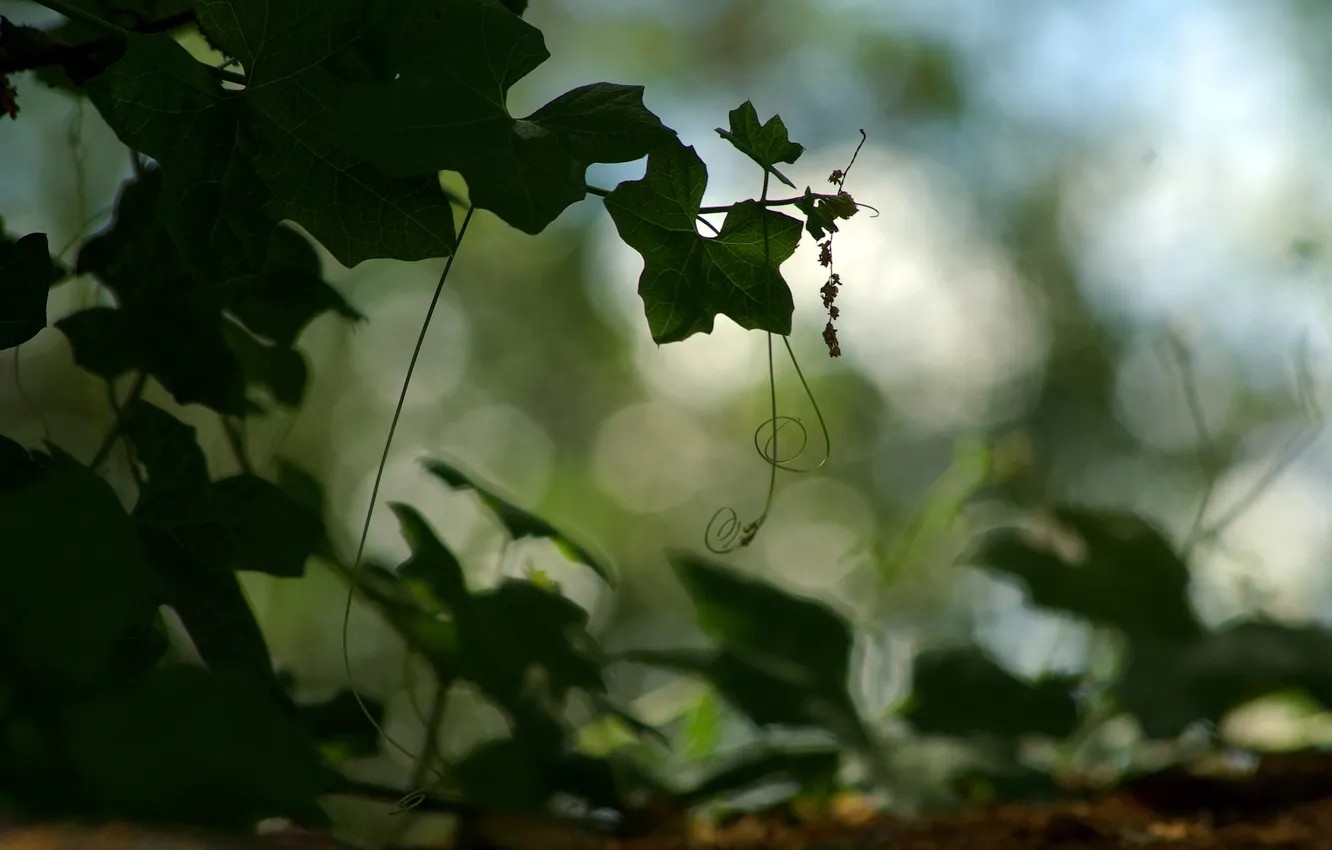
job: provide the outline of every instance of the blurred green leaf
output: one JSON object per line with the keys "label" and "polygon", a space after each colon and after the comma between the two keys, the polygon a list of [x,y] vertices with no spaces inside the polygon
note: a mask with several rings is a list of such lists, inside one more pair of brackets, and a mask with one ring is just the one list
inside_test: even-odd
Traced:
{"label": "blurred green leaf", "polygon": [[262,817],[288,817],[307,826],[327,823],[316,797],[331,783],[311,736],[260,691],[230,676],[187,666],[167,666],[141,679],[72,706],[67,713],[68,757],[80,777],[82,788],[98,801],[103,811],[141,822],[190,824],[228,829],[252,828]]}
{"label": "blurred green leaf", "polygon": [[1136,514],[1062,505],[1053,508],[1053,517],[1058,527],[1048,532],[1052,540],[1044,543],[1032,533],[1011,527],[983,533],[960,562],[985,567],[1022,580],[1034,604],[1071,613],[1097,624],[1121,629],[1131,641],[1189,641],[1203,633],[1188,599],[1189,570],[1156,526]]}
{"label": "blurred green leaf", "polygon": [[308,376],[308,368],[303,355],[296,349],[262,343],[229,320],[223,320],[221,327],[223,338],[235,356],[247,384],[256,384],[267,388],[277,402],[289,408],[297,408],[303,399]]}
{"label": "blurred green leaf", "polygon": [[376,726],[382,726],[385,713],[383,704],[367,696],[362,696],[359,701],[351,690],[341,690],[328,700],[310,703],[297,703],[296,717],[315,740],[328,760],[335,763],[352,759],[372,757],[379,752],[379,732]]}
{"label": "blurred green leaf", "polygon": [[30,233],[15,241],[9,240],[0,229],[0,350],[16,347],[37,335],[47,324],[47,299],[50,286],[62,276],[50,257],[46,235],[42,233]]}
{"label": "blurred green leaf", "polygon": [[921,733],[966,737],[980,732],[1010,738],[1034,733],[1061,739],[1072,733],[1079,722],[1078,704],[1072,693],[1079,683],[1076,677],[1043,678],[1033,683],[1022,681],[998,665],[977,647],[925,651],[914,658],[911,706],[905,716]]}
{"label": "blurred green leaf", "polygon": [[543,519],[523,509],[501,496],[492,488],[480,484],[456,467],[439,460],[429,459],[424,462],[425,469],[454,489],[471,489],[476,492],[482,503],[492,511],[504,526],[512,539],[518,540],[530,537],[550,539],[570,558],[588,567],[609,584],[614,584],[610,567],[584,547]]}
{"label": "blurred green leaf", "polygon": [[826,747],[778,748],[767,745],[760,745],[746,748],[727,757],[721,765],[692,787],[676,795],[675,802],[682,807],[692,806],[725,795],[747,790],[758,785],[780,781],[791,781],[797,783],[802,792],[825,791],[835,786],[836,775],[841,765],[842,749]]}
{"label": "blurred green leaf", "polygon": [[323,313],[331,311],[348,320],[359,322],[366,318],[351,306],[323,277],[320,258],[311,242],[289,226],[279,226],[273,230],[263,267],[256,274],[237,278],[226,283],[223,288],[229,311],[252,333],[280,347],[290,348],[308,324]]}
{"label": "blurred green leaf", "polygon": [[1120,705],[1137,717],[1147,737],[1170,739],[1198,720],[1215,723],[1246,702],[1291,688],[1302,689],[1324,706],[1332,709],[1332,669],[1327,664],[1332,655],[1332,634],[1314,626],[1289,626],[1263,620],[1238,623],[1217,633],[1204,635],[1189,643],[1131,649],[1126,669],[1115,689]]}
{"label": "blurred green leaf", "polygon": [[104,676],[126,634],[150,626],[161,592],[132,523],[107,483],[54,446],[50,455],[28,451],[1,437],[4,447],[0,471],[0,538],[5,550],[0,565],[0,639],[6,647],[3,652],[40,675],[83,686]]}
{"label": "blurred green leaf", "polygon": [[148,486],[157,491],[178,488],[198,488],[208,486],[209,475],[204,454],[197,442],[195,429],[155,405],[139,399],[122,412],[120,428],[134,447],[137,462],[144,467]]}
{"label": "blurred green leaf", "polygon": [[846,687],[852,643],[852,631],[846,619],[824,603],[796,596],[762,579],[691,556],[678,554],[671,557],[672,568],[694,604],[697,621],[706,633],[719,642],[727,652],[796,685],[841,690]]}
{"label": "blurred green leaf", "polygon": [[186,492],[172,492],[169,497],[147,496],[136,507],[135,514],[140,524],[160,529],[169,534],[198,562],[214,564],[230,569],[255,571],[281,577],[298,577],[303,574],[306,560],[314,551],[320,532],[320,524],[307,508],[276,485],[257,476],[241,474],[211,482],[206,486]]}
{"label": "blurred green leaf", "polygon": [[552,792],[540,765],[526,748],[514,739],[502,739],[487,742],[476,747],[454,765],[452,773],[463,789],[465,799],[491,812],[535,812],[543,810]]}

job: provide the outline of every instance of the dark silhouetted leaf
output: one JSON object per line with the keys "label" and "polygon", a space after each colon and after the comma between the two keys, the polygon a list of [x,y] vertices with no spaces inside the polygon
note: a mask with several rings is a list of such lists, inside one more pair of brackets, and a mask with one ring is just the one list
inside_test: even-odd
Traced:
{"label": "dark silhouetted leaf", "polygon": [[382,725],[384,718],[384,705],[368,696],[362,696],[359,702],[354,692],[342,690],[329,699],[321,702],[297,704],[296,716],[317,742],[328,761],[336,763],[357,758],[373,757],[379,750],[379,732],[376,726]]}
{"label": "dark silhouetted leaf", "polygon": [[348,267],[375,256],[412,260],[449,255],[455,242],[452,212],[434,174],[396,180],[338,151],[325,119],[336,109],[347,84],[374,80],[375,25],[393,10],[358,0],[332,0],[318,6],[320,38],[309,40],[306,30],[312,10],[297,4],[268,5],[260,0],[201,0],[195,5],[204,34],[248,71],[247,87],[241,92],[224,91],[216,78],[168,35],[130,35],[123,59],[87,84],[88,96],[123,142],[161,162],[165,177],[159,208],[188,265],[201,280],[221,282],[261,271],[274,229],[283,218],[297,221]]}
{"label": "dark silhouetted leaf", "polygon": [[755,106],[748,100],[729,112],[729,131],[718,127],[716,132],[759,165],[794,190],[795,184],[773,166],[778,162],[794,164],[804,151],[804,146],[789,141],[786,127],[780,117],[775,115],[763,124],[759,123]]}
{"label": "dark silhouetted leaf", "polygon": [[1172,738],[1197,721],[1216,722],[1243,703],[1284,690],[1300,689],[1326,707],[1332,707],[1332,672],[1326,661],[1332,654],[1332,634],[1313,626],[1291,626],[1261,620],[1239,623],[1216,633],[1204,635],[1188,643],[1148,647],[1131,647],[1127,667],[1115,690],[1122,707],[1136,716],[1146,735],[1156,738]]}
{"label": "dark silhouetted leaf", "polygon": [[1023,581],[1034,604],[1071,613],[1098,624],[1121,629],[1131,640],[1188,641],[1202,633],[1188,598],[1189,570],[1155,526],[1137,515],[1065,505],[1054,508],[1054,520],[1063,528],[1054,534],[1073,537],[1065,542],[1078,557],[1068,558],[1061,556],[1056,545],[1044,545],[1033,534],[1017,529],[1000,529],[983,534],[961,560],[1010,575]]}
{"label": "dark silhouetted leaf", "polygon": [[675,802],[682,806],[693,806],[720,796],[747,790],[757,785],[779,781],[794,781],[804,791],[828,791],[835,787],[836,775],[841,763],[842,749],[825,747],[779,748],[765,745],[746,748],[727,757],[721,766],[713,770],[703,779],[675,797]]}
{"label": "dark silhouetted leaf", "polygon": [[0,534],[5,556],[0,561],[0,638],[15,659],[46,676],[84,685],[104,675],[123,635],[152,622],[160,592],[131,522],[108,484],[56,448],[50,456],[33,452],[26,463],[12,447],[6,451],[7,485],[0,489]]}
{"label": "dark silhouetted leaf", "polygon": [[1028,734],[1037,734],[1060,738],[1072,733],[1078,722],[1078,704],[1072,693],[1079,681],[1072,677],[1045,678],[1033,683],[1024,682],[999,666],[977,647],[926,651],[914,658],[911,706],[905,717],[922,733],[961,736],[984,733],[1010,738]]}
{"label": "dark silhouetted leaf", "polygon": [[585,547],[581,545],[543,519],[523,509],[501,496],[492,488],[480,484],[454,466],[435,459],[428,459],[423,463],[426,469],[454,489],[471,489],[476,492],[484,505],[494,512],[513,540],[532,537],[551,539],[566,556],[588,567],[609,584],[614,584],[610,569],[602,560],[596,557]]}
{"label": "dark silhouetted leaf", "polygon": [[725,649],[759,667],[769,669],[793,683],[844,690],[848,679],[852,636],[847,620],[824,603],[794,595],[764,580],[692,556],[677,554],[671,558],[672,567],[694,604],[698,624]]}
{"label": "dark silhouetted leaf", "polygon": [[68,714],[69,757],[85,788],[106,810],[136,821],[186,823],[232,829],[252,828],[263,817],[288,817],[310,826],[327,822],[316,798],[331,783],[312,739],[299,724],[282,713],[262,692],[232,677],[192,667],[170,665],[122,689],[113,690],[72,707]]}
{"label": "dark silhouetted leaf", "polygon": [[62,276],[50,257],[46,235],[42,233],[30,233],[15,241],[8,240],[0,230],[0,350],[12,348],[29,340],[47,326],[46,304],[50,286]]}
{"label": "dark silhouetted leaf", "polygon": [[[526,233],[539,233],[568,206],[586,197],[585,168],[593,162],[626,162],[644,157],[654,145],[674,136],[642,102],[643,87],[600,82],[572,89],[521,120],[508,114],[507,90],[549,57],[541,32],[494,1],[400,3],[398,14],[382,22],[383,47],[398,59],[392,79],[352,85],[329,129],[348,152],[397,178],[452,169],[465,177],[472,202]],[[421,115],[421,102],[449,102],[449,108]]]}
{"label": "dark silhouetted leaf", "polygon": [[620,183],[604,201],[622,239],[645,258],[638,290],[643,300],[652,337],[658,344],[683,340],[698,332],[711,333],[716,315],[724,314],[742,327],[789,335],[794,301],[778,267],[793,254],[800,240],[801,222],[750,201],[738,203],[728,213],[717,237],[700,236],[696,222],[707,181],[707,169],[692,148],[674,140],[652,149],[644,178]]}
{"label": "dark silhouetted leaf", "polygon": [[226,284],[224,298],[229,310],[249,331],[281,347],[291,347],[308,323],[325,312],[332,311],[350,321],[364,321],[364,316],[349,305],[341,295],[323,279],[319,257],[309,240],[291,228],[282,225],[273,231],[263,268],[256,274],[235,279]]}
{"label": "dark silhouetted leaf", "polygon": [[196,440],[195,429],[160,408],[145,401],[139,400],[122,412],[121,430],[134,446],[136,459],[144,468],[148,485],[155,490],[167,490],[175,488],[201,488],[208,484],[209,478],[205,457]]}

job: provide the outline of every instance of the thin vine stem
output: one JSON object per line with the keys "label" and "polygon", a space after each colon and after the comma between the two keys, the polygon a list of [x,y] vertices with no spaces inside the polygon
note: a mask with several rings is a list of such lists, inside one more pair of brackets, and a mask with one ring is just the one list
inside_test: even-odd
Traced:
{"label": "thin vine stem", "polygon": [[[807,200],[807,196],[799,196],[779,199],[769,199],[762,197],[756,201],[762,206],[767,207],[792,206]],[[727,213],[733,209],[734,204],[718,205],[699,207],[699,214],[706,214]],[[595,185],[587,184],[584,190],[589,194],[604,197],[609,196],[612,191]],[[834,197],[826,195],[812,194],[810,198],[816,199],[822,197]]]}
{"label": "thin vine stem", "polygon": [[341,630],[341,644],[345,672],[351,692],[363,714],[383,739],[408,756],[416,757],[388,735],[374,718],[356,686],[354,675],[351,668],[349,648],[349,627],[352,601],[374,511],[393,440],[401,417],[411,380],[418,362],[431,321],[449,274],[475,210],[475,206],[469,204],[458,231],[453,252],[449,256],[438,280],[414,347],[390,424],[384,447],[371,490],[370,499],[354,559],[350,567],[348,578],[348,591],[344,608]]}

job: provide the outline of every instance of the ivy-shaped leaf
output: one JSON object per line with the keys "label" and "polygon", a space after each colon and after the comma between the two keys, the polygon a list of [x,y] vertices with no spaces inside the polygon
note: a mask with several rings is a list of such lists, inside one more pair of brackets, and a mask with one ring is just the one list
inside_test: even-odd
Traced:
{"label": "ivy-shaped leaf", "polygon": [[[329,309],[350,320],[360,317],[320,276],[317,253],[305,238],[287,226],[273,231],[268,258],[262,272],[218,286],[203,285],[186,266],[158,211],[165,190],[163,170],[153,166],[122,187],[111,226],[85,243],[78,256],[78,272],[94,275],[116,298],[117,308],[93,307],[62,319],[55,324],[69,338],[77,364],[109,381],[133,369],[154,376],[181,404],[200,403],[223,415],[242,416],[261,409],[247,394],[247,386],[264,385],[280,404],[295,406],[301,401],[308,375],[304,357],[292,347],[299,332],[313,318]],[[271,343],[258,340],[252,333],[267,337]]]}
{"label": "ivy-shaped leaf", "polygon": [[366,44],[366,28],[385,13],[366,0],[295,1],[273,5],[265,0],[202,0],[196,4],[198,21],[206,36],[245,68],[247,84],[242,91],[224,91],[216,77],[168,35],[129,35],[123,59],[87,84],[88,95],[123,142],[160,162],[166,175],[159,209],[192,272],[202,280],[220,282],[260,271],[274,227],[284,218],[298,222],[346,266],[377,257],[415,260],[450,255],[455,243],[452,210],[434,174],[403,179],[388,177],[338,149],[322,121],[335,110],[346,84],[375,79],[373,47]]}
{"label": "ivy-shaped leaf", "polygon": [[523,509],[496,493],[494,489],[478,483],[456,467],[439,460],[427,459],[423,464],[427,471],[439,478],[453,489],[470,489],[476,492],[483,504],[494,512],[513,540],[519,540],[530,537],[550,539],[566,556],[588,567],[609,584],[615,584],[610,567],[584,547],[543,519]]}
{"label": "ivy-shaped leaf", "polygon": [[397,178],[452,169],[465,177],[472,202],[526,233],[539,233],[568,206],[586,197],[585,170],[592,162],[626,162],[644,157],[654,145],[674,136],[642,103],[643,87],[601,82],[574,88],[522,119],[511,116],[506,105],[508,89],[550,57],[540,31],[509,12],[497,0],[421,0],[401,4],[399,16],[381,28],[394,34],[381,43],[386,51],[399,58],[394,79],[351,86],[329,131],[348,152]]}
{"label": "ivy-shaped leaf", "polygon": [[30,233],[15,241],[8,240],[0,229],[0,350],[12,348],[30,340],[47,326],[46,305],[50,286],[63,276],[49,255],[46,235],[42,233]]}
{"label": "ivy-shaped leaf", "polygon": [[716,132],[759,165],[787,185],[794,189],[796,185],[773,166],[778,162],[794,164],[805,151],[802,145],[789,141],[786,127],[780,117],[776,115],[760,125],[754,105],[748,100],[729,112],[729,130],[717,127]]}
{"label": "ivy-shaped leaf", "polygon": [[800,238],[801,222],[747,200],[732,207],[716,237],[700,236],[696,222],[707,181],[707,169],[693,148],[675,141],[652,150],[644,178],[620,183],[604,201],[622,239],[645,258],[639,286],[652,336],[657,343],[679,341],[699,332],[710,333],[717,314],[725,314],[742,327],[785,335],[790,333],[794,299],[778,267],[795,252]]}

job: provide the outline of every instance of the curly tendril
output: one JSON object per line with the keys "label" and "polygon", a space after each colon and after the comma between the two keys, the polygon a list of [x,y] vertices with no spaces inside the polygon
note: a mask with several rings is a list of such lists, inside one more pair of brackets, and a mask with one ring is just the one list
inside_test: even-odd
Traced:
{"label": "curly tendril", "polygon": [[[754,448],[770,468],[769,480],[763,509],[755,520],[742,523],[737,511],[728,505],[718,509],[711,518],[704,532],[704,545],[713,554],[726,554],[750,545],[766,521],[774,498],[777,470],[799,473],[812,472],[825,466],[831,455],[831,440],[826,422],[787,337],[783,337],[783,342],[802,388],[814,411],[824,443],[824,453],[817,463],[806,467],[794,466],[793,462],[804,454],[809,442],[809,432],[800,418],[777,413],[772,333],[767,338],[770,399],[770,417],[759,425],[754,432]],[[832,273],[823,290],[825,308],[829,309],[830,319],[824,334],[831,356],[841,355],[832,321],[838,317],[838,308],[833,305],[841,279]],[[861,129],[861,138],[846,168],[833,171],[828,181],[841,190],[867,136]],[[779,448],[779,434],[788,426],[795,426],[798,443],[784,457]],[[835,218],[847,218],[862,206],[847,193],[839,191],[837,198],[850,205],[850,209],[833,212]],[[831,270],[832,260],[831,251],[831,234],[820,245],[820,264]],[[763,224],[765,274],[771,274],[769,235],[765,218]],[[760,204],[768,203],[769,173],[765,168]]]}

